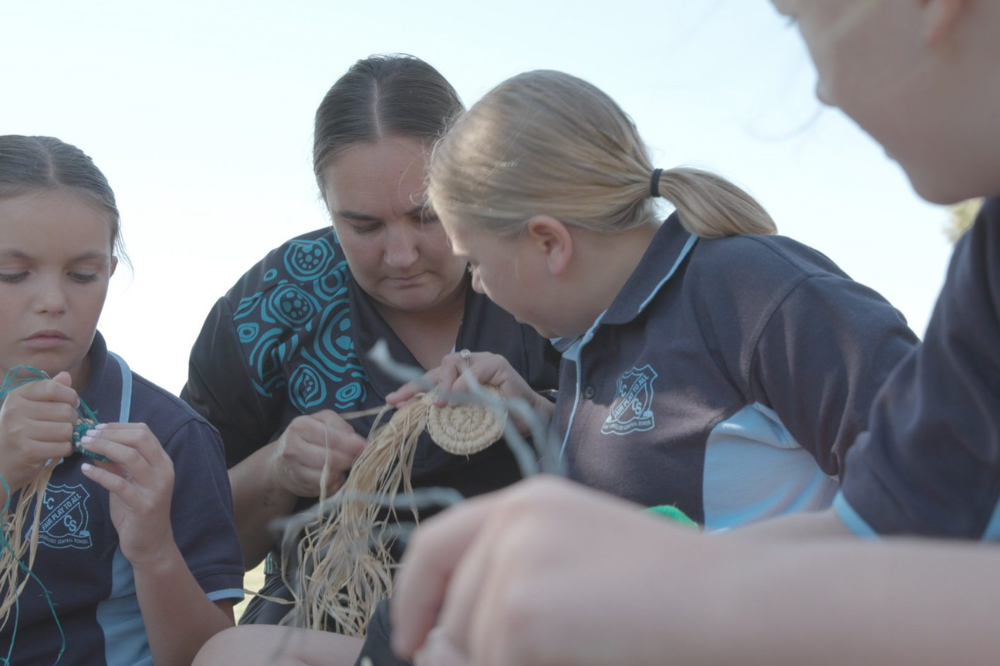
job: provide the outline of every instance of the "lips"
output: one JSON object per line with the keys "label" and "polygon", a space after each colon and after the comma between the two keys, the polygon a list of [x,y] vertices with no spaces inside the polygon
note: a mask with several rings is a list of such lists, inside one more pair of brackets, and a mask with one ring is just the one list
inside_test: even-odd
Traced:
{"label": "lips", "polygon": [[391,276],[387,278],[394,282],[401,283],[405,284],[406,283],[412,282],[419,278],[425,274],[425,272],[422,272],[407,276]]}
{"label": "lips", "polygon": [[57,330],[44,330],[31,334],[25,341],[29,346],[39,348],[48,348],[61,346],[69,340],[68,336],[62,332]]}

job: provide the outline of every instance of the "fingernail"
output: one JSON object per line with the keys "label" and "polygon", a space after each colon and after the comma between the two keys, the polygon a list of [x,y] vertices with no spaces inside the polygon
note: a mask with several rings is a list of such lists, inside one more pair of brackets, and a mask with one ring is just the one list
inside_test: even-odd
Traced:
{"label": "fingernail", "polygon": [[86,433],[87,436],[93,438],[91,437],[95,437],[98,433],[96,429],[89,429]]}
{"label": "fingernail", "polygon": [[95,428],[99,430],[107,427],[107,424],[105,423],[100,423],[96,425]]}
{"label": "fingernail", "polygon": [[93,465],[89,463],[84,462],[81,466],[81,468],[84,472],[88,471],[93,468]]}
{"label": "fingernail", "polygon": [[81,438],[80,443],[85,444],[91,443],[94,440],[92,435],[96,435],[96,431],[90,430],[92,431],[88,431],[88,435]]}

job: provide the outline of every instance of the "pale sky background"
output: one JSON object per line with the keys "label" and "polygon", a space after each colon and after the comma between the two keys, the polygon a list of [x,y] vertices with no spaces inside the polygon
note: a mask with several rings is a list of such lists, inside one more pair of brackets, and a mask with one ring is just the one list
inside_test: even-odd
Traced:
{"label": "pale sky background", "polygon": [[884,294],[922,336],[951,250],[943,231],[948,212],[921,202],[883,150],[838,111],[822,109],[812,94],[816,76],[796,32],[764,0],[458,1],[224,0],[145,2],[134,0],[0,0],[0,133],[52,135],[77,145],[93,157],[115,188],[122,214],[124,236],[135,270],[117,274],[100,326],[111,348],[123,355],[135,370],[176,393],[185,382],[189,349],[214,301],[271,248],[292,236],[329,224],[313,179],[310,158],[313,112],[328,88],[355,60],[380,52],[407,52],[427,60],[449,78],[468,105],[505,77],[534,68],[560,69],[585,78],[608,92],[634,119],[661,166],[688,165],[716,170],[747,188],[768,208],[783,233],[821,250],[855,278]]}

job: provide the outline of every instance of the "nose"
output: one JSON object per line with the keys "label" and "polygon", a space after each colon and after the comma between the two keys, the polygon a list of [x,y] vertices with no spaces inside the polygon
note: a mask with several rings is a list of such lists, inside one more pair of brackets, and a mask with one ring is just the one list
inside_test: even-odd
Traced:
{"label": "nose", "polygon": [[385,252],[385,263],[395,269],[404,269],[414,265],[419,255],[417,248],[416,240],[406,224],[387,225],[387,234]]}
{"label": "nose", "polygon": [[63,286],[58,278],[39,280],[34,306],[37,313],[42,314],[62,314],[67,310],[68,304]]}

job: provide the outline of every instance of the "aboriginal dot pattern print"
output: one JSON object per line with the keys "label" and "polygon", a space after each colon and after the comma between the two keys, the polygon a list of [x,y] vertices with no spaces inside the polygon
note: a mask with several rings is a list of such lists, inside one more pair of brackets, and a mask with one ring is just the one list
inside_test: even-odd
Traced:
{"label": "aboriginal dot pattern print", "polygon": [[240,341],[246,348],[249,367],[256,391],[269,399],[285,391],[290,402],[299,412],[306,413],[319,405],[328,404],[332,395],[332,407],[338,410],[348,410],[364,404],[368,379],[359,362],[352,338],[348,291],[349,271],[334,235],[328,234],[317,239],[300,239],[290,242],[283,256],[282,269],[272,268],[263,275],[263,289],[239,301],[234,320]]}

